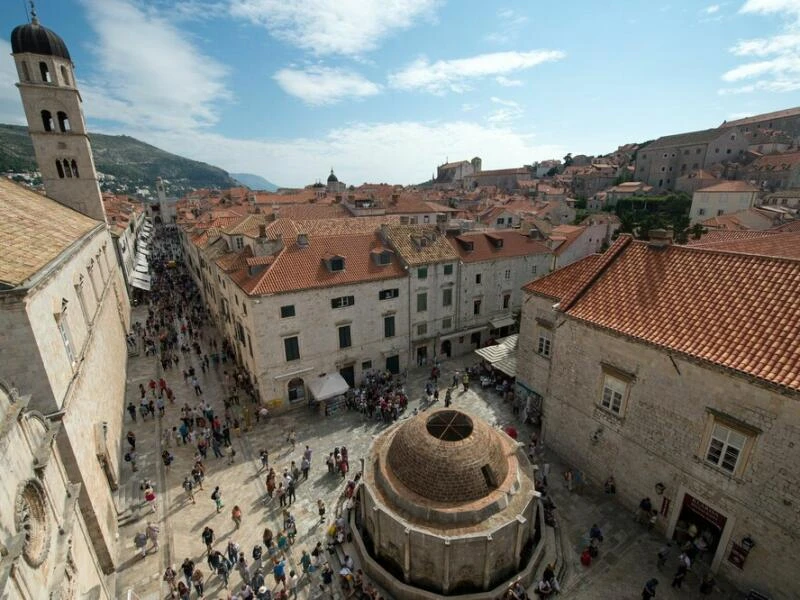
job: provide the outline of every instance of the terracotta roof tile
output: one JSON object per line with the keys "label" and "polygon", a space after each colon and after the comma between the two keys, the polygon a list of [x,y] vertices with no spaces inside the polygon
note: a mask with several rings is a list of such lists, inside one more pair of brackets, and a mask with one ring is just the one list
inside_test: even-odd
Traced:
{"label": "terracotta roof tile", "polygon": [[102,223],[62,205],[53,200],[25,188],[4,178],[0,178],[0,283],[15,287],[21,284],[59,256],[66,249]]}
{"label": "terracotta roof tile", "polygon": [[[540,240],[536,240],[515,230],[491,230],[493,231],[464,233],[452,238],[448,238],[463,262],[467,263],[494,260],[500,258],[505,258],[538,254],[552,254],[552,250]],[[472,242],[472,250],[468,250],[464,242]],[[502,242],[502,246],[498,247],[498,242]]]}
{"label": "terracotta roof tile", "polygon": [[601,258],[601,254],[594,254],[577,261],[555,271],[549,275],[533,281],[523,286],[523,290],[558,301],[563,297],[571,296],[588,282],[590,276]]}
{"label": "terracotta roof tile", "polygon": [[720,242],[736,241],[746,239],[750,239],[774,234],[776,230],[734,230],[721,229],[717,230],[707,230],[702,235],[700,239],[695,239],[691,236],[685,245],[692,246],[703,246]]}
{"label": "terracotta roof tile", "polygon": [[786,232],[763,231],[746,233],[761,233],[761,236],[751,236],[738,239],[732,239],[696,244],[692,246],[716,250],[768,256],[800,259],[800,231]]}
{"label": "terracotta roof tile", "polygon": [[459,259],[459,255],[451,245],[443,234],[437,230],[435,226],[393,225],[388,225],[382,229],[387,240],[407,264],[413,266]]}
{"label": "terracotta roof tile", "polygon": [[631,241],[628,235],[620,238],[592,267],[582,288],[576,291],[575,278],[564,277],[560,270],[525,287],[531,292],[562,298],[561,308],[570,316],[668,350],[681,353],[789,389],[800,391],[800,270],[800,261],[682,246],[654,247],[645,242]]}
{"label": "terracotta roof tile", "polygon": [[696,192],[718,192],[722,193],[727,192],[758,192],[759,188],[745,181],[724,181],[713,185],[696,190]]}

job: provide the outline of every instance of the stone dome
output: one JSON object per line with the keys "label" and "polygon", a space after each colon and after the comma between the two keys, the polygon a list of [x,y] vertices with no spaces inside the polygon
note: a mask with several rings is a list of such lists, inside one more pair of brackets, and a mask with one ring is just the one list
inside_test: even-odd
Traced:
{"label": "stone dome", "polygon": [[440,503],[464,504],[485,497],[495,490],[507,478],[509,466],[501,433],[480,420],[476,420],[461,411],[449,409],[440,409],[423,413],[410,419],[399,427],[392,439],[387,454],[388,469],[397,480],[420,497]]}
{"label": "stone dome", "polygon": [[337,183],[338,179],[335,175],[332,168],[331,168],[331,172],[327,179],[328,184],[329,183]]}
{"label": "stone dome", "polygon": [[51,30],[40,25],[38,19],[34,17],[31,23],[18,26],[12,31],[11,38],[12,54],[29,53],[59,57],[71,61],[70,55],[63,39]]}

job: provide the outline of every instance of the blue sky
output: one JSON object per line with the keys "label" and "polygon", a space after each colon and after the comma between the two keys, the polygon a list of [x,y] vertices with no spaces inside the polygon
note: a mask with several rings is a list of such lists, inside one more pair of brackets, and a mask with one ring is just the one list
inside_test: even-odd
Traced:
{"label": "blue sky", "polygon": [[[98,132],[128,134],[173,152],[221,166],[229,171],[257,173],[281,185],[301,186],[326,177],[331,165],[345,183],[379,182],[412,183],[423,181],[444,161],[482,156],[484,169],[510,167],[571,153],[603,154],[624,143],[718,125],[722,120],[800,105],[800,0],[739,0],[727,2],[618,0],[600,4],[587,1],[365,0],[37,0],[40,22],[64,37],[75,63],[89,128]],[[24,122],[8,40],[12,27],[25,21],[24,0],[0,2],[0,19],[7,30],[0,46],[0,122]]]}

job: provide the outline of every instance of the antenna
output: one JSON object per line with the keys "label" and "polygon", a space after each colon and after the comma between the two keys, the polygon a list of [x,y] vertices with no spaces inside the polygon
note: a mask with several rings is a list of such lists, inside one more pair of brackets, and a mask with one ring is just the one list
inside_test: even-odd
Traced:
{"label": "antenna", "polygon": [[[36,25],[39,23],[37,14],[34,2],[34,0],[30,0],[30,20],[32,24]],[[27,14],[27,9],[26,12]]]}

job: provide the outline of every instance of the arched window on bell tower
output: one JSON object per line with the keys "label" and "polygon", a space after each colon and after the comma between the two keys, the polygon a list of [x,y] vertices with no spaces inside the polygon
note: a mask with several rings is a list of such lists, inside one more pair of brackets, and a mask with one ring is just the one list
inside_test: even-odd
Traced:
{"label": "arched window on bell tower", "polygon": [[60,160],[56,160],[55,162],[58,175],[60,179],[63,179],[65,176],[61,161]]}
{"label": "arched window on bell tower", "polygon": [[72,173],[70,165],[68,160],[67,159],[63,159],[63,167],[67,178],[72,178]]}
{"label": "arched window on bell tower", "polygon": [[28,65],[26,61],[22,61],[21,64],[21,68],[23,81],[27,82],[31,81],[31,78],[29,69]]}
{"label": "arched window on bell tower", "polygon": [[73,159],[71,162],[71,169],[74,177],[77,178],[79,177],[79,174],[76,160]]}
{"label": "arched window on bell tower", "polygon": [[66,132],[70,131],[70,125],[69,120],[66,113],[62,111],[57,112],[57,116],[60,132]]}
{"label": "arched window on bell tower", "polygon": [[41,115],[44,129],[46,132],[50,132],[54,130],[54,123],[51,112],[47,110],[42,110]]}
{"label": "arched window on bell tower", "polygon": [[47,63],[43,61],[40,61],[39,65],[41,77],[42,81],[46,83],[51,83],[52,81],[50,72]]}
{"label": "arched window on bell tower", "polygon": [[63,84],[68,86],[71,85],[70,82],[69,74],[67,68],[63,64],[60,68],[61,76],[62,76]]}

